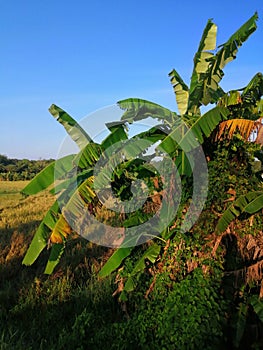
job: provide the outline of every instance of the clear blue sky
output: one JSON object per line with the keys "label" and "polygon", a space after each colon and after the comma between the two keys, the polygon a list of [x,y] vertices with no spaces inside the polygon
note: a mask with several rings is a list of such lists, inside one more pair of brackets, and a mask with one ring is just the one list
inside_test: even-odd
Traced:
{"label": "clear blue sky", "polygon": [[[0,0],[0,153],[10,157],[34,159],[56,157],[60,145],[66,135],[62,126],[55,121],[48,111],[49,106],[54,103],[66,110],[76,119],[80,120],[93,111],[129,97],[138,97],[150,100],[176,111],[175,97],[167,75],[172,68],[176,69],[188,84],[192,68],[192,60],[199,43],[203,29],[208,19],[212,18],[218,26],[218,44],[222,44],[236,30],[257,10],[259,14],[258,28],[239,51],[237,58],[226,67],[222,87],[226,89],[244,87],[256,72],[263,71],[263,5],[262,0],[181,1],[171,0],[158,1],[154,0],[91,1],[80,0],[70,1]],[[90,120],[100,126],[101,120]]]}

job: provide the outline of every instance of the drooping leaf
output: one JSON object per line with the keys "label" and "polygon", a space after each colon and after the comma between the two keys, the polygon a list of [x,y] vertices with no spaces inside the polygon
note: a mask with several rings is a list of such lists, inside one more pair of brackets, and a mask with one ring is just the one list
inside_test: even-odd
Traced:
{"label": "drooping leaf", "polygon": [[263,77],[262,73],[257,73],[251,80],[249,83],[245,88],[242,93],[241,97],[243,102],[248,104],[251,105],[255,105],[261,98],[263,94]]}
{"label": "drooping leaf", "polygon": [[216,140],[217,140],[221,139],[223,135],[228,138],[231,139],[235,133],[236,132],[238,131],[242,137],[246,140],[248,140],[251,135],[252,132],[257,129],[257,125],[253,120],[243,119],[229,119],[231,120],[224,121],[220,123],[218,132],[216,136]]}
{"label": "drooping leaf", "polygon": [[172,156],[178,148],[182,149],[185,152],[189,152],[203,143],[205,137],[209,137],[212,131],[216,128],[220,121],[226,119],[229,113],[228,109],[224,107],[215,107],[203,115],[196,118],[192,118],[191,124],[188,126],[186,123],[182,122],[159,144],[158,148],[166,152]]}
{"label": "drooping leaf", "polygon": [[62,244],[72,232],[72,228],[62,214],[60,214],[58,220],[57,220],[50,236],[50,241],[55,244]]}
{"label": "drooping leaf", "polygon": [[57,199],[50,208],[42,221],[39,226],[27,251],[22,263],[26,265],[32,265],[38,257],[42,251],[47,245],[49,241],[51,233],[55,227],[58,220],[60,216],[61,207],[67,203],[72,194],[72,190],[69,186]]}
{"label": "drooping leaf", "polygon": [[73,160],[76,155],[68,155],[51,163],[44,169],[33,178],[30,182],[21,192],[26,195],[31,195],[36,194],[43,190],[47,188],[55,182],[55,176],[57,180],[66,175],[73,167]]}
{"label": "drooping leaf", "polygon": [[91,138],[86,132],[69,114],[59,107],[54,104],[52,104],[49,109],[49,111],[52,115],[59,123],[61,123],[73,141],[75,141],[79,148],[82,149],[90,142],[92,142]]}
{"label": "drooping leaf", "polygon": [[165,126],[167,125],[160,124],[162,125],[157,125],[153,127],[148,130],[138,134],[133,137],[133,139],[146,139],[152,143],[150,144],[154,144],[162,140],[169,134],[170,130],[171,129]]}
{"label": "drooping leaf", "polygon": [[236,201],[232,203],[228,209],[227,209],[219,220],[215,229],[217,233],[220,233],[225,231],[230,223],[236,218],[240,216],[241,214],[245,212],[249,214],[253,214],[257,212],[263,208],[263,192],[261,191],[253,191],[255,192],[250,192],[244,195],[241,195]]}
{"label": "drooping leaf", "polygon": [[138,275],[140,275],[144,270],[146,266],[146,261],[148,260],[153,264],[158,256],[160,252],[161,246],[155,243],[154,243],[146,250],[142,256],[137,262],[134,267],[127,280],[124,287],[124,291],[129,292],[133,291],[137,284],[138,279]]}
{"label": "drooping leaf", "polygon": [[125,258],[128,257],[133,249],[133,247],[130,247],[126,248],[118,248],[107,261],[100,271],[99,272],[99,277],[103,277],[101,278],[108,276],[119,267]]}
{"label": "drooping leaf", "polygon": [[52,245],[51,252],[49,257],[48,262],[45,269],[44,274],[51,274],[54,270],[55,266],[56,267],[60,260],[65,248],[65,244],[63,243],[57,243]]}
{"label": "drooping leaf", "polygon": [[56,221],[59,210],[59,206],[57,201],[55,201],[55,202],[51,207],[46,215],[40,224],[36,232],[30,245],[22,262],[25,265],[32,265],[45,247],[47,246],[47,244],[50,234],[52,230],[55,226]]}
{"label": "drooping leaf", "polygon": [[123,100],[117,102],[117,103],[121,109],[126,110],[121,119],[130,123],[151,117],[156,119],[161,120],[173,126],[174,120],[179,119],[175,112],[171,112],[170,110],[163,107],[157,104],[146,100],[135,98],[130,98]]}

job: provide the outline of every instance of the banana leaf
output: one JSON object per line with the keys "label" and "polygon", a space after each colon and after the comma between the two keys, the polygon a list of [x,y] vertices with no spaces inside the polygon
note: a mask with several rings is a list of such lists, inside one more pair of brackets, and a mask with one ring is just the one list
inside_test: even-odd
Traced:
{"label": "banana leaf", "polygon": [[42,251],[47,245],[47,244],[50,234],[56,223],[57,217],[59,210],[59,206],[57,201],[55,201],[40,224],[27,251],[25,256],[22,262],[22,264],[27,265],[32,265],[38,257]]}
{"label": "banana leaf", "polygon": [[163,107],[157,104],[146,100],[135,98],[131,98],[123,100],[117,102],[117,103],[121,109],[126,110],[121,118],[121,120],[131,123],[151,117],[156,119],[161,120],[170,125],[173,125],[174,121],[179,118],[178,117],[175,112],[171,112],[170,110]]}
{"label": "banana leaf", "polygon": [[33,195],[38,193],[43,190],[47,189],[50,185],[54,183],[55,179],[58,180],[67,174],[73,167],[73,160],[76,155],[68,155],[51,163],[44,169],[33,178],[30,182],[21,192],[22,194],[29,195]]}
{"label": "banana leaf", "polygon": [[222,107],[217,106],[203,115],[196,118],[192,118],[192,124],[188,126],[187,124],[182,121],[163,141],[159,144],[158,149],[163,150],[169,154],[174,155],[177,149],[180,148],[185,152],[189,152],[197,147],[204,142],[204,137],[208,137],[212,132],[216,128],[220,121],[225,120],[229,114],[228,108]]}
{"label": "banana leaf", "polygon": [[205,28],[197,51],[194,58],[194,65],[193,72],[191,78],[190,88],[189,95],[189,104],[186,109],[189,110],[190,114],[199,114],[199,108],[204,93],[202,84],[203,76],[207,71],[209,67],[209,60],[215,55],[211,51],[216,49],[216,44],[217,26],[209,19]]}
{"label": "banana leaf", "polygon": [[102,150],[106,150],[112,145],[122,141],[123,140],[127,140],[128,138],[127,129],[124,122],[116,122],[112,123],[107,123],[106,125],[109,129],[112,132],[102,141],[101,146]]}
{"label": "banana leaf", "polygon": [[128,257],[133,249],[133,247],[129,247],[127,248],[118,248],[107,261],[100,271],[99,270],[98,276],[102,278],[108,276],[119,267],[125,258]]}
{"label": "banana leaf", "polygon": [[154,243],[147,249],[139,260],[138,260],[128,278],[124,286],[124,290],[122,291],[129,292],[133,291],[136,286],[138,282],[138,277],[144,270],[146,266],[146,261],[148,260],[153,264],[156,260],[160,252],[161,248],[161,246],[155,243]]}
{"label": "banana leaf", "polygon": [[251,215],[259,211],[263,208],[263,192],[261,191],[253,191],[255,192],[250,192],[245,195],[241,195],[236,201],[232,203],[228,209],[227,209],[219,220],[216,227],[215,231],[218,233],[224,232],[232,221],[243,213],[247,213]]}
{"label": "banana leaf", "polygon": [[176,98],[177,106],[180,114],[182,115],[186,113],[188,105],[189,94],[189,90],[188,87],[175,69],[173,69],[169,74],[170,80],[173,87]]}
{"label": "banana leaf", "polygon": [[195,108],[200,106],[201,104],[205,105],[216,102],[225,92],[220,88],[219,83],[224,76],[223,69],[225,65],[235,59],[238,50],[248,38],[257,28],[256,23],[258,16],[256,12],[250,19],[231,36],[227,42],[219,46],[219,51],[214,55],[206,58],[208,63],[208,67],[206,71],[201,73],[199,77],[194,73],[193,79],[191,81],[188,110],[194,112]]}
{"label": "banana leaf", "polygon": [[63,243],[52,244],[51,252],[49,257],[48,262],[45,269],[44,274],[51,274],[54,270],[55,266],[56,267],[60,260],[65,248],[65,244]]}
{"label": "banana leaf", "polygon": [[54,104],[52,104],[49,109],[49,111],[52,115],[58,122],[62,124],[65,129],[74,142],[76,142],[76,143],[80,149],[82,149],[90,142],[92,142],[92,139],[86,132],[69,114],[59,107]]}
{"label": "banana leaf", "polygon": [[27,251],[25,256],[22,262],[25,265],[32,265],[38,257],[42,251],[47,245],[50,238],[51,232],[53,231],[60,216],[61,206],[65,205],[69,199],[72,193],[72,190],[69,186],[66,191],[63,192],[53,204],[50,208],[42,221],[39,226]]}
{"label": "banana leaf", "polygon": [[101,147],[98,143],[90,142],[76,155],[73,161],[74,164],[79,168],[83,170],[91,167],[95,165],[99,158],[101,154]]}

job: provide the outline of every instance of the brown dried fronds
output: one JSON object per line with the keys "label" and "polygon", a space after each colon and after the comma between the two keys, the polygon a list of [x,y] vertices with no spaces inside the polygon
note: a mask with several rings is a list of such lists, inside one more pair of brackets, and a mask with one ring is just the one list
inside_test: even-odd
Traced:
{"label": "brown dried fronds", "polygon": [[224,121],[220,123],[218,132],[216,136],[216,140],[220,140],[225,136],[231,139],[236,131],[240,131],[239,132],[245,140],[248,140],[253,131],[257,131],[258,125],[256,121],[245,119],[229,119],[231,120]]}

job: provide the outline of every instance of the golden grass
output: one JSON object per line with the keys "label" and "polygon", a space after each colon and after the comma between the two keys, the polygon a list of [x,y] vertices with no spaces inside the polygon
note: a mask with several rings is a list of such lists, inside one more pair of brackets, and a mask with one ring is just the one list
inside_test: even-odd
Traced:
{"label": "golden grass", "polygon": [[54,198],[50,193],[46,191],[37,195],[28,197],[25,197],[19,192],[25,187],[28,182],[24,181],[11,182],[5,181],[0,181],[0,265],[3,264],[13,258],[23,257],[25,253],[33,235],[36,230],[38,225],[53,202]]}

